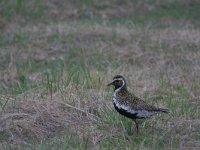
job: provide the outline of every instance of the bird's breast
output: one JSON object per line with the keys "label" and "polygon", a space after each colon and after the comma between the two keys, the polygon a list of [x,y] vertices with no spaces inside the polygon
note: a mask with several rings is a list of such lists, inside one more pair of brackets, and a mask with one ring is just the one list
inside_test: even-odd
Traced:
{"label": "bird's breast", "polygon": [[115,91],[112,96],[113,103],[116,103],[117,101],[117,91]]}

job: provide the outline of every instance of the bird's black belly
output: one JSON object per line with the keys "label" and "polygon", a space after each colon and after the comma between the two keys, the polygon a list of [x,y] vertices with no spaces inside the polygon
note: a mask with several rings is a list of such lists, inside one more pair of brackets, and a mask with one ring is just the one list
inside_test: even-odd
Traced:
{"label": "bird's black belly", "polygon": [[115,108],[119,114],[120,113],[122,115],[127,117],[131,119],[142,119],[142,118],[137,116],[137,113],[135,113],[133,114],[124,109],[121,108],[121,109],[118,108],[115,103],[113,103]]}

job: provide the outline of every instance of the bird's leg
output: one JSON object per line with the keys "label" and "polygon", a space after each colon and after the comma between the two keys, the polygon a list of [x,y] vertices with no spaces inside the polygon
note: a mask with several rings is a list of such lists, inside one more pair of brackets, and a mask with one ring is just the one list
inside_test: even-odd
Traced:
{"label": "bird's leg", "polygon": [[139,132],[139,127],[138,123],[136,119],[133,119],[135,123],[136,127],[136,130],[138,134]]}

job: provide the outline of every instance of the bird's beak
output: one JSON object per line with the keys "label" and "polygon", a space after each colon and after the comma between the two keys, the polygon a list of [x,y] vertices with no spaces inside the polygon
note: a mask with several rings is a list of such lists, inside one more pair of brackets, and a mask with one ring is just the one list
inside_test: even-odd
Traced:
{"label": "bird's beak", "polygon": [[107,85],[108,86],[113,85],[113,82],[112,82]]}

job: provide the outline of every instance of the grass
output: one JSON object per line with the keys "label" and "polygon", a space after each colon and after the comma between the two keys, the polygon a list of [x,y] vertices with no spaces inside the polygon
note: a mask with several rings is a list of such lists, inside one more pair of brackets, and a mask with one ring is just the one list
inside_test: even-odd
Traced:
{"label": "grass", "polygon": [[[31,1],[18,0],[12,3],[4,0],[0,2],[0,81],[0,146],[4,149],[39,149],[43,150],[50,149],[196,149],[200,148],[199,137],[200,133],[199,114],[200,105],[199,100],[199,83],[200,37],[198,13],[198,2],[185,0],[168,1],[148,1],[140,2],[126,0],[122,3],[115,1],[105,1],[87,0],[79,2],[58,1],[41,2],[37,0]],[[134,129],[134,122],[120,115],[114,110],[111,98],[112,90],[106,86],[117,73],[123,75],[127,78],[129,90],[153,105],[170,108],[171,115],[159,115],[147,120],[140,121],[140,134],[135,134]],[[132,127],[133,133],[129,134]]]}

